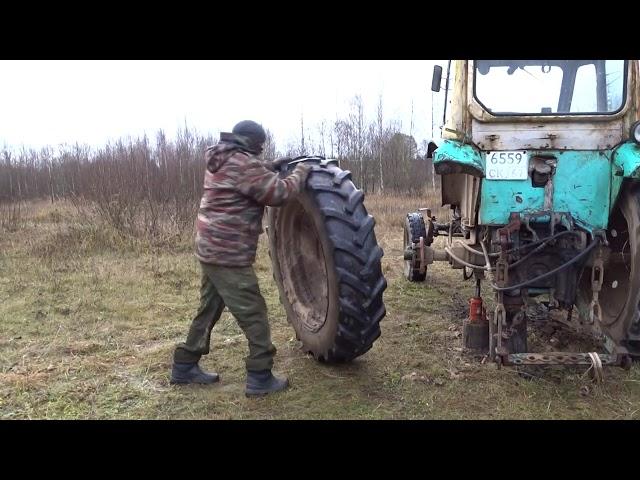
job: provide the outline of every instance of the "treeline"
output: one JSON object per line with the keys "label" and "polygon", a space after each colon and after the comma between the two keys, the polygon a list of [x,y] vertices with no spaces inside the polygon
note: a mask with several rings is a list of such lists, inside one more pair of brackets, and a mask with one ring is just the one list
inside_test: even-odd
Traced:
{"label": "treeline", "polygon": [[[202,191],[204,149],[217,142],[217,135],[202,134],[185,127],[171,140],[160,130],[154,138],[121,139],[98,148],[83,145],[48,147],[39,150],[24,148],[17,152],[5,147],[0,154],[0,204],[39,198],[68,199],[80,208],[91,208],[119,230],[149,234],[157,233],[161,222],[182,230],[191,226]],[[354,182],[367,193],[417,194],[437,187],[432,176],[432,165],[426,158],[426,141],[419,147],[411,135],[402,132],[398,121],[384,122],[381,99],[378,107],[376,120],[366,121],[361,97],[355,97],[348,115],[329,124],[325,122],[307,131],[301,118],[299,139],[290,143],[280,152],[270,131],[263,156],[268,159],[283,155],[315,154],[339,159],[341,167],[352,172]]]}

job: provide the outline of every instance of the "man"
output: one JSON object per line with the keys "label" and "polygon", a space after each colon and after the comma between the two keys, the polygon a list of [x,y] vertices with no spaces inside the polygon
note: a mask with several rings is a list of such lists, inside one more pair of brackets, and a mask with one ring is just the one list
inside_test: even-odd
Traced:
{"label": "man", "polygon": [[196,255],[203,270],[200,307],[190,327],[186,341],[175,348],[171,383],[178,384],[196,383],[209,384],[219,381],[218,373],[205,373],[198,365],[201,356],[209,353],[211,330],[220,317],[224,307],[228,307],[247,337],[250,353],[246,359],[247,379],[245,392],[247,396],[260,395],[282,390],[288,387],[288,379],[275,377],[271,372],[276,349],[271,341],[266,304],[261,294],[253,267],[259,236],[262,232],[262,219],[265,206],[278,206],[289,200],[302,190],[311,167],[305,164],[298,164],[289,176],[282,178],[274,171],[277,164],[288,159],[280,159],[270,164],[264,163],[256,157],[261,154],[266,135],[262,127],[254,121],[242,121],[233,128],[232,133],[222,133],[218,144],[207,149],[204,189],[196,224]]}

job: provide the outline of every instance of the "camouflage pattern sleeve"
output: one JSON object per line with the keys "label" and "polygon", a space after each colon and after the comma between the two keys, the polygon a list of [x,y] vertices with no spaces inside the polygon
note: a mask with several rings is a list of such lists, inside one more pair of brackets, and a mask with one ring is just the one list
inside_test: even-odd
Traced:
{"label": "camouflage pattern sleeve", "polygon": [[261,164],[268,170],[271,171],[275,171],[275,165],[273,161],[271,160],[261,160]]}
{"label": "camouflage pattern sleeve", "polygon": [[278,174],[266,168],[259,160],[252,158],[246,165],[246,169],[242,172],[242,176],[238,181],[236,187],[242,194],[251,198],[261,205],[272,206],[277,206],[281,205],[292,196],[302,190],[307,177],[311,169],[310,165],[301,163],[297,165],[291,174],[284,178],[280,178]]}
{"label": "camouflage pattern sleeve", "polygon": [[269,170],[258,158],[238,149],[233,145],[222,142],[206,150],[207,167],[204,177],[204,188],[196,223],[196,256],[201,262],[224,266],[250,266],[255,260],[259,236],[262,232],[262,222],[265,205],[280,205],[301,190],[311,167],[303,164],[298,165],[288,177],[282,178],[276,173]]}

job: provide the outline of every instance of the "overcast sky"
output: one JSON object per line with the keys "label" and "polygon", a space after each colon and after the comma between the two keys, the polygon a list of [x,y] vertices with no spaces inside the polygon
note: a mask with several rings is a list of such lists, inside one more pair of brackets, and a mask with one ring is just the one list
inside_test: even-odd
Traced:
{"label": "overcast sky", "polygon": [[[153,136],[161,128],[170,136],[186,123],[201,133],[229,131],[236,122],[246,119],[256,120],[272,131],[280,149],[300,136],[300,116],[304,115],[305,128],[315,129],[321,120],[334,121],[337,115],[347,115],[353,95],[362,95],[366,117],[374,119],[378,96],[382,93],[385,118],[402,121],[402,131],[409,133],[413,100],[413,133],[418,143],[431,137],[431,77],[434,63],[445,65],[443,61],[107,61],[0,61],[0,145],[37,147],[78,142],[98,146],[121,136],[137,136],[146,132]],[[436,119],[436,133],[440,122]]]}

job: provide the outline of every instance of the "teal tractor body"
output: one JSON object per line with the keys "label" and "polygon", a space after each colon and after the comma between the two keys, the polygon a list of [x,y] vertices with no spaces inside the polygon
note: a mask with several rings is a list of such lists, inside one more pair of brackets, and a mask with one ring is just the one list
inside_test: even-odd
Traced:
{"label": "teal tractor body", "polygon": [[[423,280],[429,262],[446,259],[453,268],[464,269],[464,279],[476,277],[478,297],[480,280],[489,280],[494,290],[497,307],[478,331],[488,339],[475,343],[489,349],[491,357],[504,364],[521,363],[528,353],[526,308],[534,301],[541,301],[550,309],[566,309],[570,325],[589,330],[602,341],[608,352],[601,360],[605,364],[623,364],[631,357],[640,355],[640,94],[638,84],[638,60],[467,60],[449,62],[444,80],[440,66],[435,69],[432,89],[437,92],[445,81],[445,110],[440,144],[431,148],[434,170],[441,176],[442,204],[451,206],[451,218],[444,222],[420,211],[408,214],[405,229],[405,270],[408,280]],[[430,246],[435,236],[446,235],[446,246],[440,250]],[[583,358],[579,354],[573,358],[578,364]],[[531,353],[532,362],[540,359]]]}
{"label": "teal tractor body", "polygon": [[578,150],[534,150],[526,152],[532,157],[550,156],[558,159],[554,179],[554,188],[549,205],[545,207],[545,191],[532,183],[531,178],[496,181],[487,178],[487,170],[492,168],[491,160],[487,161],[487,154],[473,146],[454,140],[445,140],[434,153],[433,161],[437,172],[447,169],[443,165],[452,163],[469,169],[482,179],[478,223],[485,225],[503,225],[508,223],[511,212],[535,213],[548,209],[555,212],[571,212],[577,223],[589,231],[607,228],[611,211],[620,193],[623,180],[640,180],[640,145],[632,141],[626,141],[611,149],[582,151]]}

